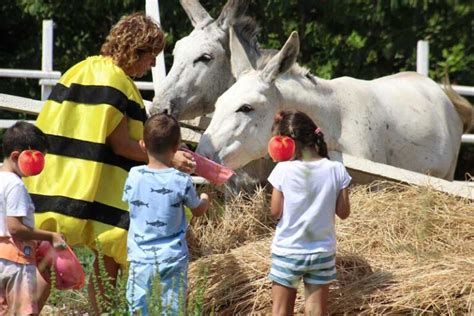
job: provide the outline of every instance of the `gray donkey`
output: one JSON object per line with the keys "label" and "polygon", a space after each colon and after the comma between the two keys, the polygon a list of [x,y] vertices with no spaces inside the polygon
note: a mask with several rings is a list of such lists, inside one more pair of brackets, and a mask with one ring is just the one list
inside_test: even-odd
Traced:
{"label": "gray donkey", "polygon": [[[189,35],[177,41],[173,52],[174,58],[173,65],[164,81],[154,83],[159,86],[149,113],[167,112],[180,120],[190,119],[214,112],[216,101],[236,80],[231,71],[229,40],[229,30],[232,26],[251,63],[254,67],[258,66],[259,60],[263,60],[278,51],[267,49],[260,49],[256,39],[259,30],[255,21],[245,14],[250,0],[228,0],[217,19],[213,19],[197,0],[179,0],[193,25],[194,29]],[[231,179],[230,186],[236,191],[242,188],[251,188],[257,183],[263,182],[274,165],[272,161],[267,159],[260,159],[251,163],[238,172],[239,176]]]}

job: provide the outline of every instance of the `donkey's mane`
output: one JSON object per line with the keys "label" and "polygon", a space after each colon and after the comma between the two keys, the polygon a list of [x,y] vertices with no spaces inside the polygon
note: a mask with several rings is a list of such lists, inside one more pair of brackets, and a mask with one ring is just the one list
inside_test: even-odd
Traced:
{"label": "donkey's mane", "polygon": [[[239,39],[245,50],[251,56],[251,60],[258,60],[261,56],[261,50],[258,43],[257,38],[260,32],[260,28],[257,23],[253,18],[246,16],[242,16],[234,22],[233,26],[235,33]],[[230,57],[230,48],[228,51]]]}
{"label": "donkey's mane", "polygon": [[234,22],[233,27],[235,31],[242,43],[248,47],[255,48],[253,49],[258,49],[257,37],[260,33],[260,28],[256,21],[252,18],[247,16],[240,17]]}
{"label": "donkey's mane", "polygon": [[[235,31],[238,36],[241,43],[245,48],[247,52],[252,48],[259,57],[257,63],[257,70],[262,70],[272,57],[278,53],[278,50],[272,49],[262,49],[259,45],[257,39],[261,29],[255,19],[247,16],[243,16],[238,18],[233,25]],[[305,67],[301,66],[296,62],[288,72],[290,74],[296,76],[300,76],[307,77],[312,74],[310,74],[310,70]]]}

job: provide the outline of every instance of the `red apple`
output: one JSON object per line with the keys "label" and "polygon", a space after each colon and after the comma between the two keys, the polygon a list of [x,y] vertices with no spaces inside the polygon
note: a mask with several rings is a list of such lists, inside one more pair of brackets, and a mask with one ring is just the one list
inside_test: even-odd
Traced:
{"label": "red apple", "polygon": [[294,156],[295,150],[295,144],[294,140],[290,137],[277,135],[278,136],[273,136],[270,140],[268,144],[268,150],[269,154],[274,161],[285,161],[290,160]]}
{"label": "red apple", "polygon": [[38,175],[43,170],[45,162],[44,155],[40,151],[34,150],[25,150],[20,153],[18,160],[18,164],[21,172],[26,176],[31,176]]}

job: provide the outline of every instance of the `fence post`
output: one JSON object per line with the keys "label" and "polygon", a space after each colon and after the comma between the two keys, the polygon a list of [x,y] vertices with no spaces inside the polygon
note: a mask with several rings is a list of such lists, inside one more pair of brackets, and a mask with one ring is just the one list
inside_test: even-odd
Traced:
{"label": "fence post", "polygon": [[[54,25],[53,20],[43,20],[42,27],[42,71],[53,71],[53,29]],[[41,87],[41,99],[46,101],[52,89],[51,85],[46,85],[42,84]]]}
{"label": "fence post", "polygon": [[[154,86],[155,95],[157,92],[157,84],[163,81],[166,75],[166,72],[163,51],[156,58],[156,65],[152,69],[152,75]],[[146,0],[146,14],[151,17],[158,22],[161,27],[160,17],[159,4],[159,0]]]}
{"label": "fence post", "polygon": [[417,43],[417,54],[416,67],[416,71],[421,74],[427,76],[429,75],[429,42],[424,40],[419,40]]}

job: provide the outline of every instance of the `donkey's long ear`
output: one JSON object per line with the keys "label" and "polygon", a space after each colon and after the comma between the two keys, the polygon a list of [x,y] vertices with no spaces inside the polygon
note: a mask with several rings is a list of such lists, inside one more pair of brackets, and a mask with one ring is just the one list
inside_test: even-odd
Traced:
{"label": "donkey's long ear", "polygon": [[207,11],[203,8],[199,1],[200,0],[180,0],[181,5],[185,11],[192,24],[196,28],[201,28],[209,24],[214,21]]}
{"label": "donkey's long ear", "polygon": [[249,0],[228,0],[217,20],[216,20],[219,27],[225,30],[229,29],[229,26],[233,24],[235,20],[244,15],[246,11],[249,4]]}
{"label": "donkey's long ear", "polygon": [[239,39],[235,32],[233,27],[230,27],[229,32],[229,43],[231,54],[231,67],[232,73],[236,79],[244,72],[253,69],[252,65],[248,57],[246,52]]}
{"label": "donkey's long ear", "polygon": [[273,57],[270,60],[265,66],[261,74],[262,78],[267,82],[270,83],[290,69],[296,61],[299,51],[299,40],[298,33],[293,31],[281,50]]}

